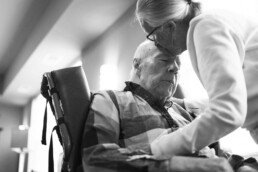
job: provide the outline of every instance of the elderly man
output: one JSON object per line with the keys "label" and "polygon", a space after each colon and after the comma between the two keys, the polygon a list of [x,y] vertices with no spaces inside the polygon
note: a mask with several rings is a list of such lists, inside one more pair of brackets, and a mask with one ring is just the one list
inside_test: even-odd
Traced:
{"label": "elderly man", "polygon": [[[100,91],[95,93],[90,112],[85,126],[83,138],[82,161],[84,171],[134,171],[196,171],[200,172],[205,171],[226,171],[231,172],[232,169],[226,160],[222,158],[215,158],[211,160],[207,158],[179,157],[180,156],[168,157],[155,157],[151,156],[150,143],[167,134],[189,123],[194,118],[178,104],[172,102],[171,98],[175,91],[178,83],[178,72],[180,65],[179,57],[171,55],[164,50],[157,48],[152,41],[144,41],[137,49],[134,56],[130,79],[123,91]],[[197,156],[201,154],[200,151],[191,156]]]}

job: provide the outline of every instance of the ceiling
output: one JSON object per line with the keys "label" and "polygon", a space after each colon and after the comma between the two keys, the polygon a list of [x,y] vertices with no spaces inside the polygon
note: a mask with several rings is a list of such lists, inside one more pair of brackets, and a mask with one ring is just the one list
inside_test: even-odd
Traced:
{"label": "ceiling", "polygon": [[82,50],[85,50],[90,43],[95,40],[101,35],[131,7],[135,4],[136,0],[1,0],[0,13],[0,21],[1,25],[0,34],[0,105],[13,105],[22,106],[26,105],[31,98],[38,94],[43,73],[53,70],[70,66],[74,64],[80,57]]}

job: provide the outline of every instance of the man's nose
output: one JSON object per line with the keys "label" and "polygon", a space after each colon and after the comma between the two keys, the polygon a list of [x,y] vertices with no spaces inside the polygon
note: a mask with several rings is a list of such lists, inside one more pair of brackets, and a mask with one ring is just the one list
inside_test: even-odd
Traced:
{"label": "man's nose", "polygon": [[179,69],[179,65],[174,61],[175,62],[170,63],[168,67],[168,71],[171,73],[177,73]]}

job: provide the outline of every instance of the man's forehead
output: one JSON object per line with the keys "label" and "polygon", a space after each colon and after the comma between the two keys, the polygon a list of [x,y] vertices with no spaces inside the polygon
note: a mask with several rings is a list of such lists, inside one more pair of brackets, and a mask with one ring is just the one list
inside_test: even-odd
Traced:
{"label": "man's forehead", "polygon": [[149,57],[156,57],[154,58],[159,57],[166,57],[170,59],[174,59],[173,60],[177,59],[178,56],[174,54],[173,54],[168,50],[165,48],[164,48],[158,44],[153,43],[155,42],[149,41],[142,44],[141,49],[145,51],[142,51],[142,53],[146,55],[143,55],[148,58]]}

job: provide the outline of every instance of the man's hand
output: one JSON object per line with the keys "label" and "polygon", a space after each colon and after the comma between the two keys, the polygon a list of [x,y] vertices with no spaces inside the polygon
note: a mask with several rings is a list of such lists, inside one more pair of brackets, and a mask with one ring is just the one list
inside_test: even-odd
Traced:
{"label": "man's hand", "polygon": [[201,156],[206,156],[208,158],[216,158],[219,156],[216,156],[215,150],[212,148],[210,148],[207,146],[205,147],[199,151],[198,155]]}
{"label": "man's hand", "polygon": [[233,172],[233,169],[225,158],[207,158],[187,157],[179,156],[175,156],[171,158],[170,165],[170,171],[173,172]]}
{"label": "man's hand", "polygon": [[176,103],[181,106],[181,107],[185,109],[184,100],[185,99],[180,99],[173,97],[170,98],[171,101]]}

